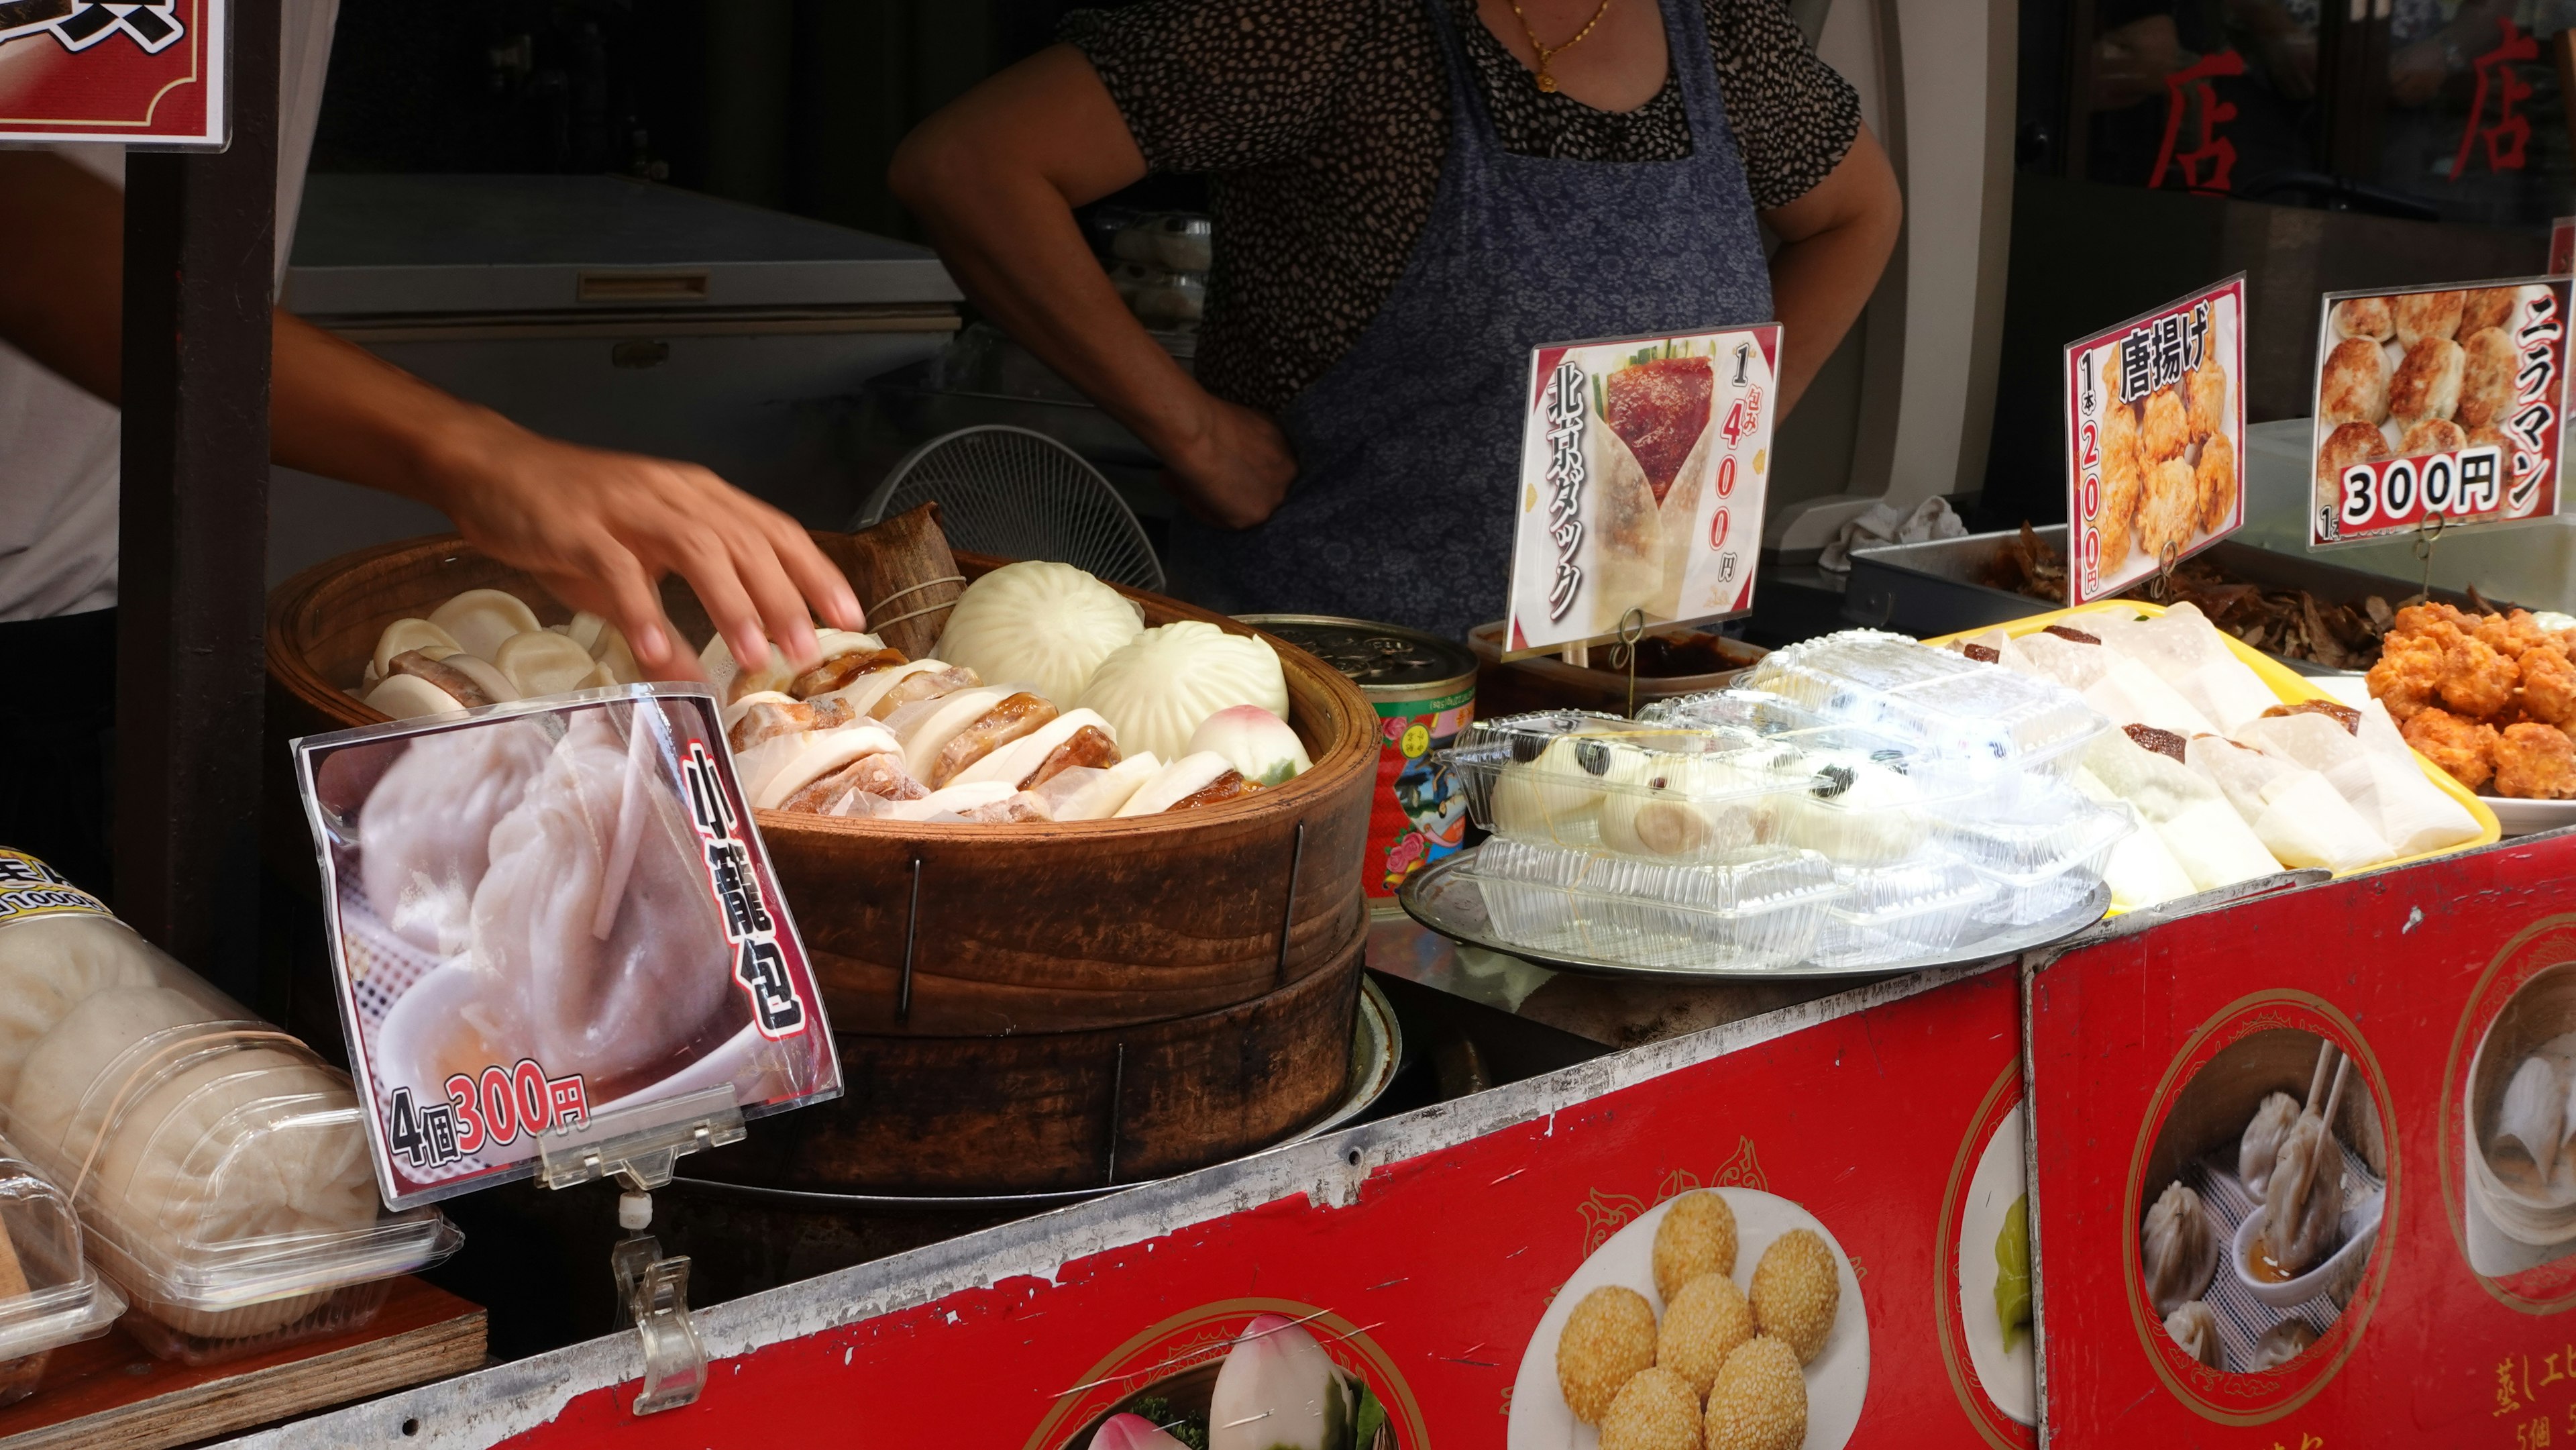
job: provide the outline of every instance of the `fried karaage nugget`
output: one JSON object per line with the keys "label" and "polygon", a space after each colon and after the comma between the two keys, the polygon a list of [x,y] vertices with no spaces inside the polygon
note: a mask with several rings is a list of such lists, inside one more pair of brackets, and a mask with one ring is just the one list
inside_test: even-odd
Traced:
{"label": "fried karaage nugget", "polygon": [[2410,637],[2430,635],[2447,644],[2451,638],[2465,634],[2473,634],[2482,619],[2446,602],[2427,601],[2397,609],[2388,631],[2389,635]]}
{"label": "fried karaage nugget", "polygon": [[2525,717],[2562,728],[2576,726],[2576,666],[2553,644],[2525,650],[2517,660],[2522,682],[2520,702]]}
{"label": "fried karaage nugget", "polygon": [[2555,636],[2540,627],[2528,611],[2517,608],[2505,614],[2490,614],[2478,618],[2472,633],[2500,653],[2518,659],[2523,654],[2535,648],[2559,648]]}
{"label": "fried karaage nugget", "polygon": [[2500,737],[2494,727],[2481,722],[2462,718],[2439,708],[2426,708],[2405,722],[2402,732],[2409,745],[2468,789],[2475,790],[2491,779],[2495,766],[2495,750]]}
{"label": "fried karaage nugget", "polygon": [[2498,795],[2526,799],[2576,799],[2576,744],[2561,728],[2545,723],[2517,723],[2503,730],[2493,750],[2495,791]]}
{"label": "fried karaage nugget", "polygon": [[2132,466],[2117,473],[2106,465],[2100,479],[2099,510],[2093,521],[2100,543],[2098,567],[2106,576],[2122,567],[2131,555],[2143,483],[2141,474],[2135,466],[2133,453]]}
{"label": "fried karaage nugget", "polygon": [[2371,696],[2381,702],[2394,719],[2402,723],[2432,706],[2443,673],[2444,651],[2441,642],[2392,632],[2385,641],[2381,658],[2369,671],[2365,679]]}
{"label": "fried karaage nugget", "polygon": [[2161,562],[2169,551],[2178,557],[2190,544],[2200,510],[2200,486],[2191,465],[2178,456],[2150,467],[2137,511],[2135,538],[2140,551]]}
{"label": "fried karaage nugget", "polygon": [[2228,399],[2228,380],[2225,371],[2218,365],[2214,348],[2200,366],[2189,373],[2186,378],[2190,438],[2197,443],[2215,436],[2224,436],[2224,425]]}
{"label": "fried karaage nugget", "polygon": [[2445,648],[2443,673],[2439,692],[2443,705],[2452,712],[2473,720],[2492,716],[2513,703],[2520,678],[2517,662],[2472,636],[2458,640]]}
{"label": "fried karaage nugget", "polygon": [[2215,532],[2224,526],[2236,506],[2237,488],[2236,466],[2232,446],[2223,432],[2214,434],[2205,441],[2195,470],[2198,488],[2198,523],[2203,532]]}
{"label": "fried karaage nugget", "polygon": [[2190,441],[2189,425],[2183,403],[2176,389],[2164,388],[2151,393],[2145,402],[2139,437],[2142,463],[2149,467],[2180,457]]}

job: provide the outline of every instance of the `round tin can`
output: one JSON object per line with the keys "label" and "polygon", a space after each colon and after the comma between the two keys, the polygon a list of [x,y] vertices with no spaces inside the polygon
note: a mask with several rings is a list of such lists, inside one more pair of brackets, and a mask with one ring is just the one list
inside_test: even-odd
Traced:
{"label": "round tin can", "polygon": [[1312,615],[1244,615],[1239,618],[1310,652],[1347,676],[1372,703],[1378,716],[1381,755],[1363,869],[1365,892],[1386,907],[1411,873],[1462,848],[1468,810],[1464,793],[1448,771],[1436,764],[1436,753],[1454,742],[1472,719],[1478,659],[1465,645],[1401,626]]}

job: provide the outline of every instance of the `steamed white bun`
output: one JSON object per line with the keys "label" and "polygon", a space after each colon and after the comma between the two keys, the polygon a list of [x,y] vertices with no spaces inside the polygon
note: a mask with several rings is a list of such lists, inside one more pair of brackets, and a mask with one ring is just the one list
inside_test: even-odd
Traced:
{"label": "steamed white bun", "polygon": [[1077,703],[1096,711],[1110,722],[1122,751],[1150,751],[1171,761],[1189,754],[1189,742],[1201,723],[1221,709],[1243,704],[1258,705],[1285,720],[1290,708],[1282,667],[1271,645],[1255,636],[1230,634],[1211,622],[1187,620],[1143,631],[1103,659]]}
{"label": "steamed white bun", "polygon": [[1026,561],[1007,564],[973,581],[957,600],[935,652],[939,658],[971,668],[986,680],[1024,682],[1061,708],[1078,699],[1102,660],[1143,631],[1142,617],[1133,603],[1086,571],[1062,562]]}

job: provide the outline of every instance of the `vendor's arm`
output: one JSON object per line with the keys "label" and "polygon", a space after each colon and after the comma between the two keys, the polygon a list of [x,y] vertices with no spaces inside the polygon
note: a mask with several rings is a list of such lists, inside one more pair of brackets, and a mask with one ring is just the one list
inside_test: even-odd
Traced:
{"label": "vendor's arm", "polygon": [[1892,252],[1902,221],[1902,198],[1887,157],[1865,125],[1828,177],[1793,201],[1761,214],[1781,242],[1770,263],[1774,314],[1783,327],[1785,362],[1781,383],[1783,415],[1793,407],[1866,305]]}
{"label": "vendor's arm", "polygon": [[1183,503],[1207,521],[1238,528],[1258,523],[1278,506],[1296,469],[1284,437],[1267,417],[1210,395],[1184,372],[1128,311],[1081,235],[1072,210],[1144,178],[1147,161],[1090,62],[1073,47],[1060,44],[998,74],[922,124],[900,147],[889,178],[897,195],[923,221],[953,277],[982,310],[1062,376],[1069,378],[1162,457]]}
{"label": "vendor's arm", "polygon": [[[439,508],[484,550],[535,575],[564,602],[616,621],[644,670],[659,677],[695,675],[696,658],[661,611],[656,584],[668,572],[686,577],[739,657],[758,658],[772,638],[790,655],[809,658],[815,650],[807,600],[830,622],[859,628],[861,611],[846,582],[792,519],[694,465],[568,445],[533,434],[490,411],[450,395],[281,311],[274,316],[271,448],[281,464],[415,498]],[[115,187],[46,152],[0,153],[0,233],[13,265],[0,271],[0,336],[74,383],[114,403],[121,387],[122,197]]]}

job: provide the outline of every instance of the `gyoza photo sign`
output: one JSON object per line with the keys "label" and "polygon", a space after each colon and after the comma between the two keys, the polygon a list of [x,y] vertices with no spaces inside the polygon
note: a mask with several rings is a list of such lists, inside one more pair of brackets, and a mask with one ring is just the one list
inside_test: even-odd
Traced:
{"label": "gyoza photo sign", "polygon": [[1508,651],[1524,653],[1615,637],[1632,612],[1648,627],[1722,617],[1751,608],[1777,393],[1780,327],[1769,323],[1728,331],[1544,346],[1534,350],[1523,446],[1510,589]]}
{"label": "gyoza photo sign", "polygon": [[2557,512],[2567,378],[2568,278],[2506,279],[2476,286],[2325,294],[2320,315],[2314,412],[2314,485],[2310,545],[2316,547],[2413,532],[2438,515],[2444,529],[2531,520]]}

